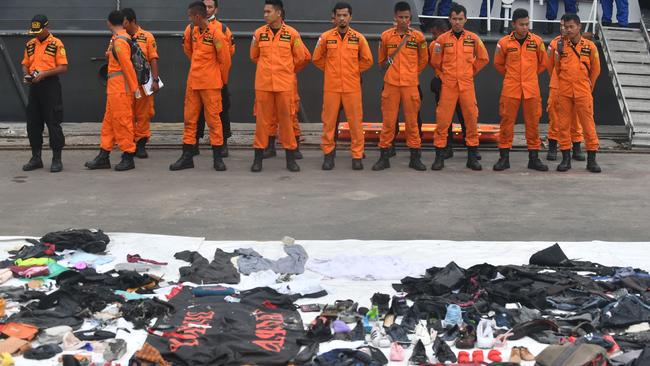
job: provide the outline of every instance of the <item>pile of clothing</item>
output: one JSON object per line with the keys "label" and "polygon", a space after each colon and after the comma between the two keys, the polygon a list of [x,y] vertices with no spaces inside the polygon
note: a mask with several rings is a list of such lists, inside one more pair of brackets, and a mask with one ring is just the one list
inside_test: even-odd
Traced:
{"label": "pile of clothing", "polygon": [[[190,249],[175,253],[174,258],[146,258],[136,252],[122,257],[110,254],[110,237],[100,230],[80,229],[50,233],[10,253],[0,266],[0,365],[13,365],[14,359],[51,360],[49,364],[72,365],[104,364],[175,365],[298,365],[321,366],[409,364],[413,365],[472,364],[558,366],[606,365],[625,366],[650,366],[650,274],[642,270],[569,259],[557,244],[532,255],[527,265],[500,265],[480,264],[465,269],[452,262],[443,267],[410,266],[399,258],[366,257],[363,268],[350,268],[343,256],[336,263],[324,258],[310,260],[305,248],[285,237],[282,258],[267,258],[249,247],[226,252],[218,247],[210,259]],[[374,281],[385,276],[386,266],[405,276],[392,286],[394,293],[377,292],[370,298],[342,299],[326,303],[317,300],[329,295],[322,276],[336,276],[335,269],[349,281]],[[155,269],[165,268],[171,262],[181,263],[176,277],[154,275]],[[385,263],[383,274],[375,263]]]}

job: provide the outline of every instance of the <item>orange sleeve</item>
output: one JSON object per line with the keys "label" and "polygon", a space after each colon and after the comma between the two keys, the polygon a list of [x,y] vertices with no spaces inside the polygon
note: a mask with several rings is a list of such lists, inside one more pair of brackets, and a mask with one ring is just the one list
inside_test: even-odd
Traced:
{"label": "orange sleeve", "polygon": [[360,53],[359,66],[360,72],[366,71],[372,67],[374,61],[373,56],[368,43],[366,39],[363,35],[360,35],[360,42],[361,46]]}
{"label": "orange sleeve", "polygon": [[296,65],[296,72],[300,72],[301,71],[311,62],[312,56],[309,50],[305,44],[303,43],[302,45],[303,51],[305,58],[302,64],[298,65]]}
{"label": "orange sleeve", "polygon": [[63,43],[59,41],[58,44],[55,61],[56,61],[56,66],[64,65],[68,65],[67,54]]}
{"label": "orange sleeve", "polygon": [[[120,38],[115,38],[113,46],[118,59],[119,64],[130,91],[134,92],[138,89],[139,85],[134,67],[131,60],[131,55],[130,46],[125,40]],[[118,41],[121,44],[118,48]]]}
{"label": "orange sleeve", "polygon": [[557,43],[553,41],[551,41],[547,50],[546,65],[550,76],[553,77],[553,74],[555,66],[555,52],[556,52],[555,48]]}
{"label": "orange sleeve", "polygon": [[296,31],[293,35],[292,52],[293,56],[294,68],[294,72],[297,72],[304,64],[307,57],[304,51],[305,46],[299,34]]}
{"label": "orange sleeve", "polygon": [[592,92],[595,87],[596,82],[601,72],[601,68],[599,52],[595,44],[591,43],[590,47],[592,48],[590,60],[591,65],[590,74],[590,78],[592,86]]}
{"label": "orange sleeve", "polygon": [[150,61],[154,59],[158,59],[159,57],[157,50],[157,45],[156,41],[154,37],[151,33],[148,33],[149,37],[147,37],[147,46],[148,50],[147,51],[147,55],[149,56],[149,60],[147,61]]}
{"label": "orange sleeve", "polygon": [[503,76],[505,75],[506,71],[505,62],[506,64],[506,54],[503,48],[503,43],[501,39],[497,44],[496,48],[495,49],[495,54],[493,63],[496,70]]}
{"label": "orange sleeve", "polygon": [[473,70],[474,70],[473,74],[476,75],[489,63],[489,56],[487,51],[482,41],[478,37],[475,48],[476,58],[473,66]]}
{"label": "orange sleeve", "polygon": [[213,34],[213,43],[215,48],[217,52],[217,56],[221,75],[223,84],[226,85],[228,84],[230,70],[232,61],[230,51],[229,45],[226,39],[226,36],[222,33],[220,29],[216,29]]}
{"label": "orange sleeve", "polygon": [[27,67],[29,67],[30,62],[29,61],[29,57],[27,53],[27,51],[25,48],[24,53],[23,59],[21,63],[21,64]]}
{"label": "orange sleeve", "polygon": [[236,49],[234,37],[230,29],[231,28],[226,27],[226,33],[225,35],[229,44],[230,52],[231,57],[235,55]]}
{"label": "orange sleeve", "polygon": [[548,61],[547,59],[547,55],[545,47],[543,40],[539,39],[538,50],[538,68],[537,73],[540,74],[544,72],[547,68]]}
{"label": "orange sleeve", "polygon": [[255,32],[253,38],[251,42],[250,53],[250,57],[253,63],[257,64],[260,56],[259,42],[257,38],[259,37],[259,32]]}
{"label": "orange sleeve", "polygon": [[440,42],[436,40],[433,43],[431,55],[429,63],[435,70],[437,75],[442,75],[442,66],[443,48]]}
{"label": "orange sleeve", "polygon": [[378,63],[381,68],[385,67],[384,63],[385,64],[388,58],[385,36],[386,35],[382,34],[378,47]]}
{"label": "orange sleeve", "polygon": [[419,42],[418,47],[418,72],[420,73],[427,67],[428,61],[429,60],[427,42],[423,34],[419,34],[420,39],[417,41]]}
{"label": "orange sleeve", "polygon": [[326,63],[327,49],[326,42],[324,34],[320,36],[313,53],[312,63],[319,69],[324,71]]}
{"label": "orange sleeve", "polygon": [[188,25],[185,30],[184,32],[183,41],[183,48],[185,55],[189,58],[187,59],[191,59],[193,50],[192,47],[192,38],[190,32],[190,26]]}

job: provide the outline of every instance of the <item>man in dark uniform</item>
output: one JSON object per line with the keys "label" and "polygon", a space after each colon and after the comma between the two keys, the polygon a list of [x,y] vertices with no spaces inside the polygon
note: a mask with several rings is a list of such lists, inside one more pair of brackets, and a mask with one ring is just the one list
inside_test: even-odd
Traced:
{"label": "man in dark uniform", "polygon": [[32,157],[28,163],[23,166],[23,171],[30,171],[44,167],[41,157],[44,125],[47,125],[49,133],[49,143],[53,153],[52,163],[50,168],[50,172],[60,172],[63,168],[61,158],[62,150],[65,144],[65,138],[61,127],[63,109],[61,87],[58,75],[66,72],[68,63],[63,43],[49,32],[48,25],[48,18],[44,15],[35,15],[32,20],[29,33],[36,36],[26,44],[22,63],[23,81],[30,86],[29,97],[27,108],[27,131],[32,153]]}
{"label": "man in dark uniform", "polygon": [[[227,84],[224,84],[221,90],[222,96],[222,112],[220,113],[220,117],[222,124],[223,144],[222,153],[222,157],[228,157],[229,153],[227,140],[232,136],[229,111],[231,104],[230,99],[230,95]],[[203,112],[200,115],[197,125],[197,142],[193,151],[194,155],[198,155],[200,153],[199,146],[200,139],[204,137],[205,125],[205,118]],[[212,22],[217,21],[218,5],[218,0],[203,0],[208,12],[208,21]],[[222,23],[222,32],[228,37],[230,53],[233,58],[235,51],[234,35],[233,37],[231,30],[224,24]],[[223,80],[227,82],[228,76]]]}

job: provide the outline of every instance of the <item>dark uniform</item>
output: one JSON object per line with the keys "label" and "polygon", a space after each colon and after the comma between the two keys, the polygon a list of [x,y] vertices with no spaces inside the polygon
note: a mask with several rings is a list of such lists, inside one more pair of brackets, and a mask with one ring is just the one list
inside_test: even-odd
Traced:
{"label": "dark uniform", "polygon": [[[222,131],[224,142],[222,152],[222,157],[228,157],[227,140],[232,136],[229,112],[231,104],[230,99],[230,95],[227,84],[224,84],[221,90],[222,100],[222,112],[220,113],[220,117],[222,124]],[[198,148],[200,139],[204,137],[205,126],[206,124],[204,114],[202,111],[197,124],[197,130],[196,137],[197,143],[194,152],[195,156],[199,154],[199,150]],[[231,58],[235,52],[235,47],[234,38],[230,29],[226,25],[222,23],[222,31],[228,40],[231,54]],[[217,21],[216,17],[213,16],[209,21]]]}
{"label": "dark uniform", "polygon": [[[23,170],[28,171],[43,167],[41,156],[44,125],[48,126],[50,147],[53,151],[53,164],[50,171],[56,172],[61,170],[61,151],[65,144],[65,138],[61,127],[63,112],[61,85],[57,75],[46,77],[35,83],[30,83],[29,98],[26,112],[28,137],[32,151],[32,158],[29,163],[23,166]],[[50,33],[42,42],[36,37],[27,42],[22,63],[27,72],[26,82],[44,72],[54,69],[59,66],[68,64],[64,44]],[[48,24],[48,19],[43,15],[37,15],[32,19],[30,34],[39,34],[44,31]]]}

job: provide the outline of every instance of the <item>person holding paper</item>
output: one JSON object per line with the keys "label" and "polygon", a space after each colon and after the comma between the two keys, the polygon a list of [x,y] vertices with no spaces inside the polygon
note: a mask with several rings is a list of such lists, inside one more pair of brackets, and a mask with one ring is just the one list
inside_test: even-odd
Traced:
{"label": "person holding paper", "polygon": [[143,91],[143,86],[139,86],[142,97],[136,100],[134,108],[134,137],[136,145],[136,151],[135,156],[142,159],[149,157],[146,149],[146,145],[151,136],[150,125],[151,120],[155,113],[154,106],[154,95],[159,89],[158,58],[157,45],[154,37],[151,33],[144,30],[138,25],[136,15],[133,9],[126,8],[121,11],[124,15],[124,27],[128,33],[139,46],[151,67],[151,91],[147,92]]}

